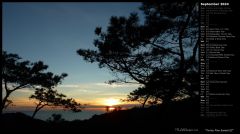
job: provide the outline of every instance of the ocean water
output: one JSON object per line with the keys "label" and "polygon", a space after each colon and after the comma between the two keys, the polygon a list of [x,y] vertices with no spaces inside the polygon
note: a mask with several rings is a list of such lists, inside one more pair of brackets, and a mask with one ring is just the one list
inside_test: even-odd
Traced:
{"label": "ocean water", "polygon": [[[106,107],[98,106],[99,107],[95,106],[96,107],[91,107],[85,108],[80,112],[78,112],[76,113],[69,110],[65,110],[65,111],[61,109],[46,109],[48,108],[40,110],[36,115],[35,118],[43,120],[45,120],[45,121],[51,117],[52,117],[52,114],[59,114],[63,117],[62,118],[68,121],[79,120],[84,120],[89,119],[93,116],[95,115],[99,115],[107,112]],[[17,108],[13,109],[10,108],[5,110],[4,113],[13,113],[20,112],[25,114],[29,116],[32,116],[34,109],[35,108],[24,107],[20,107],[22,108]],[[122,106],[122,110],[128,109],[134,107],[139,106],[140,105],[132,104],[127,104],[129,105],[124,105]],[[109,111],[114,110],[114,107],[112,110],[110,107]]]}
{"label": "ocean water", "polygon": [[[45,120],[49,119],[52,115],[53,114],[61,114],[63,119],[70,121],[77,120],[85,120],[90,118],[94,115],[99,115],[105,113],[105,111],[99,110],[84,110],[81,112],[79,112],[75,113],[71,111],[55,110],[41,110],[36,114],[35,118],[43,120]],[[33,112],[34,111],[19,111],[17,112],[21,112],[27,115],[32,116]],[[10,111],[6,112],[9,113],[10,113]],[[14,113],[12,110],[11,113]]]}

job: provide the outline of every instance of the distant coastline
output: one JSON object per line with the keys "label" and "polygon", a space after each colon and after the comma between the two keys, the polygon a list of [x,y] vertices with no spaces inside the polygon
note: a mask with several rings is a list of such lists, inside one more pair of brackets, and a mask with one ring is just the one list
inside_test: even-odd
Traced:
{"label": "distant coastline", "polygon": [[[56,110],[45,110],[39,111],[39,112],[36,116],[37,119],[40,119],[45,121],[50,117],[51,117],[52,114],[61,114],[63,119],[68,120],[66,121],[81,120],[89,119],[94,115],[99,115],[104,113],[106,112],[102,110],[102,108],[98,110],[97,109],[95,110],[85,110],[81,112],[77,113],[72,112],[72,111]],[[33,112],[34,111],[27,110],[29,111],[23,110],[25,111],[7,111],[4,113],[13,113],[20,112],[25,114],[29,116],[31,116]]]}
{"label": "distant coastline", "polygon": [[[40,119],[45,121],[49,118],[50,118],[52,114],[61,114],[63,119],[67,120],[68,121],[79,120],[83,120],[90,119],[92,116],[97,115],[103,114],[107,112],[105,106],[92,106],[94,105],[84,108],[82,112],[75,113],[71,111],[66,110],[65,112],[63,109],[55,109],[47,108],[39,111],[35,118]],[[31,116],[33,113],[34,107],[16,107],[14,108],[10,108],[4,111],[4,113],[15,113],[20,112],[25,114],[29,116]],[[124,105],[119,105],[123,108],[121,109],[128,109],[134,107],[139,106],[139,104],[128,104]]]}

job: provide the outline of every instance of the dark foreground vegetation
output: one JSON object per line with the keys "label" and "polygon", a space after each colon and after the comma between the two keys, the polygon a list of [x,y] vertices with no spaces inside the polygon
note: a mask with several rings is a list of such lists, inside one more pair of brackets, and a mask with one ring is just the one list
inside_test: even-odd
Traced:
{"label": "dark foreground vegetation", "polygon": [[86,132],[95,132],[108,133],[123,132],[121,133],[136,132],[161,133],[165,134],[178,133],[183,133],[177,131],[177,129],[184,128],[188,128],[193,131],[198,129],[200,131],[191,133],[199,133],[206,128],[235,128],[233,120],[231,118],[225,119],[220,119],[216,120],[216,118],[212,119],[199,119],[199,112],[198,100],[194,101],[188,101],[174,102],[169,105],[154,106],[146,108],[134,108],[127,110],[114,111],[112,112],[94,116],[90,119],[81,121],[82,120],[66,121],[62,120],[54,121],[44,121],[37,119],[33,119],[30,117],[21,113],[13,113],[3,114],[1,118],[1,130],[9,132],[11,131],[18,132],[77,132],[81,133]]}

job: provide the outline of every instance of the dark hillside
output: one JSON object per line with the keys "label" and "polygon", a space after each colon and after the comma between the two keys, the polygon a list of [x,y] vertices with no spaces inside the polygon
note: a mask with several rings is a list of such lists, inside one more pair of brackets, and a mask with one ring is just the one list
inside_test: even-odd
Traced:
{"label": "dark hillside", "polygon": [[1,118],[1,127],[4,127],[1,130],[13,131],[34,132],[37,130],[39,132],[79,132],[97,132],[112,133],[112,130],[119,132],[144,132],[142,131],[151,132],[162,132],[165,134],[170,133],[174,133],[176,128],[195,128],[199,129],[209,127],[218,128],[222,126],[234,128],[233,123],[229,122],[225,119],[224,123],[221,119],[217,120],[216,119],[212,120],[211,119],[205,120],[200,120],[198,110],[198,101],[193,101],[185,100],[187,101],[176,102],[166,105],[154,106],[147,108],[134,108],[127,110],[115,111],[108,113],[93,116],[91,119],[82,121],[78,120],[73,121],[49,122],[33,119],[32,118],[20,113],[10,114],[4,114]]}

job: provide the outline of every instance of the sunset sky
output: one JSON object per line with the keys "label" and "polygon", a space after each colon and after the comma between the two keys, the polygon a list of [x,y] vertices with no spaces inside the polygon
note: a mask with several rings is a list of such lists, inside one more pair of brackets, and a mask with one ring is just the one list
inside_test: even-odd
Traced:
{"label": "sunset sky", "polygon": [[[118,103],[117,100],[126,98],[127,94],[140,85],[127,84],[129,85],[110,85],[103,83],[114,78],[108,69],[99,69],[97,64],[86,63],[76,52],[79,48],[94,48],[93,41],[96,37],[94,31],[97,26],[101,26],[105,30],[111,16],[127,16],[133,11],[142,14],[138,9],[141,3],[108,3],[104,2],[100,3],[49,3],[27,3],[23,2],[21,3],[3,3],[3,8],[2,21],[3,19],[2,33],[3,49],[9,53],[15,53],[22,57],[25,60],[30,60],[31,62],[42,61],[49,66],[48,71],[58,74],[65,72],[69,75],[64,80],[62,84],[57,87],[58,90],[66,95],[75,99],[81,103],[92,105],[106,105],[109,103]],[[12,98],[16,106],[30,106],[34,103],[29,102],[28,96],[34,91],[27,89],[14,92],[10,98]]]}

